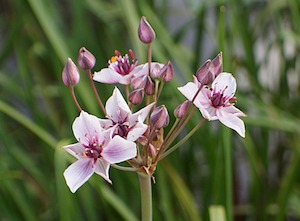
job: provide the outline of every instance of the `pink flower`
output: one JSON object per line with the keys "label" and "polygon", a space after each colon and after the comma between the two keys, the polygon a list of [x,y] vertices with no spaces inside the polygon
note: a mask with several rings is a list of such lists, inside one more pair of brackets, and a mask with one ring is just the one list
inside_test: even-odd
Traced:
{"label": "pink flower", "polygon": [[[245,126],[243,121],[238,117],[245,117],[246,115],[241,111],[234,106],[236,99],[234,96],[236,89],[236,81],[234,77],[229,73],[225,73],[223,72],[218,75],[212,83],[212,87],[204,86],[194,101],[195,106],[199,108],[204,118],[208,120],[218,120],[226,126],[236,131],[240,136],[245,137]],[[200,86],[200,84],[196,82],[196,79],[193,84],[191,81],[184,86],[178,88],[179,90],[188,100],[192,101]]]}
{"label": "pink flower", "polygon": [[127,54],[124,56],[121,55],[120,52],[116,51],[116,56],[113,56],[108,62],[108,68],[104,68],[99,71],[100,72],[95,72],[93,79],[96,81],[109,84],[119,83],[125,85],[130,84],[132,75],[140,69],[141,67],[136,65],[138,62],[132,50],[128,50],[131,58],[131,60]]}
{"label": "pink flower", "polygon": [[111,183],[108,172],[111,164],[119,163],[133,158],[136,156],[137,152],[135,143],[124,139],[119,136],[114,136],[112,139],[113,128],[105,131],[101,126],[98,118],[83,111],[81,111],[80,116],[76,118],[73,124],[73,129],[74,135],[78,141],[78,143],[72,144],[64,147],[69,153],[78,159],[78,160],[67,168],[64,173],[65,180],[70,189],[74,193],[80,187],[95,173],[101,176],[107,181]]}
{"label": "pink flower", "polygon": [[116,134],[130,141],[135,141],[144,134],[148,127],[147,125],[143,123],[154,104],[153,103],[143,108],[137,112],[133,114],[130,109],[122,95],[118,89],[119,88],[115,88],[111,97],[107,100],[106,105],[106,110],[108,119],[100,119],[100,122],[103,128],[108,128],[115,127],[115,134]]}

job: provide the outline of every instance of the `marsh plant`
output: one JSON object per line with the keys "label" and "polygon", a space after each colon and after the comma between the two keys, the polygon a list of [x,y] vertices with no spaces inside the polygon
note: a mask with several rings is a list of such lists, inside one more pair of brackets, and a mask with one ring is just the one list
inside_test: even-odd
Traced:
{"label": "marsh plant", "polygon": [[[219,120],[223,124],[237,132],[241,137],[245,137],[245,128],[244,123],[240,118],[246,115],[235,106],[237,100],[235,96],[237,85],[233,75],[223,71],[222,58],[221,52],[214,58],[205,62],[196,72],[189,83],[177,88],[182,95],[182,103],[178,104],[176,110],[169,110],[165,104],[160,102],[160,98],[164,91],[164,86],[172,80],[175,74],[171,61],[160,63],[152,60],[152,43],[156,37],[155,32],[144,16],[142,17],[137,31],[140,41],[147,45],[148,60],[144,64],[140,62],[131,49],[128,54],[122,55],[117,49],[108,62],[108,67],[92,73],[96,60],[92,53],[83,47],[79,50],[78,63],[79,67],[87,73],[101,111],[100,115],[106,118],[102,118],[89,114],[77,101],[74,88],[80,81],[79,69],[69,57],[62,73],[62,81],[70,90],[74,102],[79,112],[79,116],[75,120],[72,127],[75,138],[79,142],[63,147],[67,152],[78,159],[65,170],[64,175],[66,182],[73,194],[95,173],[113,185],[109,175],[109,170],[111,166],[117,169],[136,172],[139,179],[141,198],[142,221],[152,220],[152,185],[155,181],[155,171],[159,162],[181,146],[207,121]],[[189,131],[178,143],[174,142],[186,127],[187,123],[200,112],[203,117],[194,128]],[[111,97],[104,103],[98,91],[102,84],[115,84]],[[169,114],[175,114],[175,121],[171,122]],[[122,162],[127,162],[127,164],[117,165]]]}

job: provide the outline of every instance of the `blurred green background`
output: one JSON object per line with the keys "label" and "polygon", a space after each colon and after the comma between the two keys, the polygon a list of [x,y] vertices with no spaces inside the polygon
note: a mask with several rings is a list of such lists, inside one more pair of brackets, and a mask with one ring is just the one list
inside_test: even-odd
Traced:
{"label": "blurred green background", "polygon": [[[171,59],[176,71],[174,81],[166,86],[161,102],[166,104],[171,116],[175,107],[184,100],[176,88],[191,80],[192,76],[204,61],[217,55],[219,51],[223,52],[224,71],[233,73],[238,82],[237,107],[246,112],[246,138],[242,139],[234,132],[221,126],[219,122],[208,122],[182,147],[160,163],[155,174],[156,182],[153,186],[153,198],[154,220],[178,221],[183,220],[210,220],[209,209],[213,205],[221,205],[226,211],[227,219],[240,221],[263,220],[289,221],[300,220],[300,96],[300,53],[300,2],[296,0],[160,0],[153,1],[125,0],[8,0],[0,0],[0,220],[6,221],[17,220],[64,220],[105,220],[109,221],[120,220],[136,221],[140,216],[140,198],[137,176],[133,173],[110,169],[112,187],[98,176],[94,176],[73,195],[69,190],[61,173],[75,160],[62,150],[63,145],[75,142],[71,128],[72,122],[78,114],[68,90],[61,81],[61,73],[68,56],[76,61],[79,48],[84,46],[97,57],[95,72],[104,67],[117,48],[123,55],[130,48],[134,50],[141,64],[146,61],[146,48],[137,38],[137,28],[141,16],[145,15],[156,32],[153,55],[154,60],[164,63]],[[99,110],[86,75],[82,72],[80,85],[75,88],[79,101],[86,110],[99,116]],[[111,95],[113,86],[100,84],[96,86],[104,99]],[[192,129],[201,117],[199,112],[186,129]]]}

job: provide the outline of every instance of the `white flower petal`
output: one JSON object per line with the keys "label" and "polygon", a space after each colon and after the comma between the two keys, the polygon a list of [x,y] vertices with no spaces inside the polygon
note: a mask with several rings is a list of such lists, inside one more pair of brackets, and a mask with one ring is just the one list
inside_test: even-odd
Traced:
{"label": "white flower petal", "polygon": [[140,117],[140,119],[143,123],[144,121],[148,115],[150,111],[154,105],[156,103],[152,103],[150,104],[145,107],[141,109],[137,112],[131,115],[129,121],[129,126],[131,126],[135,124],[138,120],[138,117]]}
{"label": "white flower petal", "polygon": [[106,105],[106,110],[109,118],[115,122],[123,121],[127,116],[129,113],[131,114],[130,108],[129,107],[119,90],[115,86],[115,88],[111,97],[107,100]]}
{"label": "white flower petal", "polygon": [[98,158],[95,166],[95,173],[99,175],[105,179],[105,180],[111,184],[112,183],[110,179],[109,180],[109,175],[108,171],[109,173],[110,164],[102,158]]}
{"label": "white flower petal", "polygon": [[114,70],[110,68],[104,68],[99,71],[100,72],[95,72],[94,75],[93,80],[103,83],[111,84],[118,83],[122,79],[122,75],[121,75],[117,72]]}
{"label": "white flower petal", "polygon": [[130,129],[130,130],[127,135],[127,138],[125,138],[129,141],[135,141],[144,134],[148,127],[146,124],[145,125],[139,116],[138,120],[139,119],[137,123],[131,128]]}
{"label": "white flower petal", "polygon": [[98,118],[95,116],[89,114],[84,111],[81,111],[80,116],[76,118],[73,124],[73,131],[74,135],[79,142],[85,145],[89,145],[88,140],[92,138],[93,137],[97,136],[101,133],[103,129],[102,129]]}
{"label": "white flower petal", "polygon": [[94,166],[94,160],[89,158],[82,158],[71,165],[65,170],[64,175],[66,182],[72,193],[76,192],[76,190],[80,187],[91,177],[94,172],[95,167]]}
{"label": "white flower petal", "polygon": [[83,154],[85,150],[85,147],[80,143],[76,143],[74,144],[69,145],[65,146],[64,145],[64,149],[69,153],[78,159],[83,157]]}
{"label": "white flower petal", "polygon": [[238,117],[234,114],[229,112],[226,112],[226,108],[221,108],[223,109],[218,109],[216,113],[217,113],[218,118],[222,124],[223,123],[226,126],[234,130],[241,136],[244,138],[245,136],[245,126],[243,121]]}
{"label": "white flower petal", "polygon": [[[199,88],[198,87],[195,83],[191,82],[188,82],[185,86],[179,87],[178,86],[178,90],[189,100],[192,101],[197,92]],[[199,93],[197,97],[194,101],[195,106],[199,108],[201,106],[200,102],[199,98],[200,100],[201,93]]]}
{"label": "white flower petal", "polygon": [[224,92],[224,96],[228,96],[231,97],[235,94],[236,90],[236,79],[230,73],[222,72],[224,73],[220,73],[213,82],[212,85],[212,89],[213,87],[215,91],[219,91],[225,89],[226,87],[226,90]]}
{"label": "white flower petal", "polygon": [[136,145],[134,142],[128,141],[124,139],[117,135],[103,148],[103,150],[101,154],[103,158],[111,164],[118,163],[134,158],[137,154]]}

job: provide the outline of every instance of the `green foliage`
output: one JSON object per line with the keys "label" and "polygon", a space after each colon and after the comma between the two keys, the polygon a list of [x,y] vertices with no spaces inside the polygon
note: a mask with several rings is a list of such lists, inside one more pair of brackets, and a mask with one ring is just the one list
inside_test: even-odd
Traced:
{"label": "green foliage", "polygon": [[[299,187],[300,137],[300,68],[299,64],[300,32],[299,28],[300,4],[298,0],[251,0],[187,1],[89,0],[79,1],[63,0],[0,1],[0,197],[0,220],[111,220],[140,220],[140,198],[137,174],[117,170],[112,168],[110,172],[113,185],[109,185],[98,176],[94,176],[73,195],[66,186],[62,173],[73,160],[61,147],[74,141],[71,128],[72,122],[78,114],[68,90],[61,82],[61,73],[68,56],[76,62],[79,49],[83,45],[94,54],[97,60],[95,71],[105,67],[116,49],[125,54],[130,47],[134,50],[141,63],[146,61],[146,47],[138,41],[137,30],[140,17],[144,14],[158,35],[153,46],[153,59],[161,62],[172,61],[176,72],[175,80],[167,86],[162,96],[172,118],[172,110],[185,99],[177,93],[177,87],[192,79],[192,75],[205,60],[214,57],[222,50],[224,61],[224,71],[233,73],[238,81],[237,106],[246,113],[246,138],[242,139],[233,132],[220,126],[219,122],[207,122],[192,138],[160,164],[155,174],[156,182],[153,186],[153,196],[154,220],[200,220],[209,221],[211,215],[216,220],[224,220],[223,207],[226,214],[226,220],[299,220],[300,200]],[[87,76],[82,71],[80,84],[75,89],[82,106],[91,113],[99,115],[100,110],[88,82]],[[98,83],[97,87],[104,99],[111,95],[113,87]],[[186,128],[190,131],[201,117],[199,113]]]}

